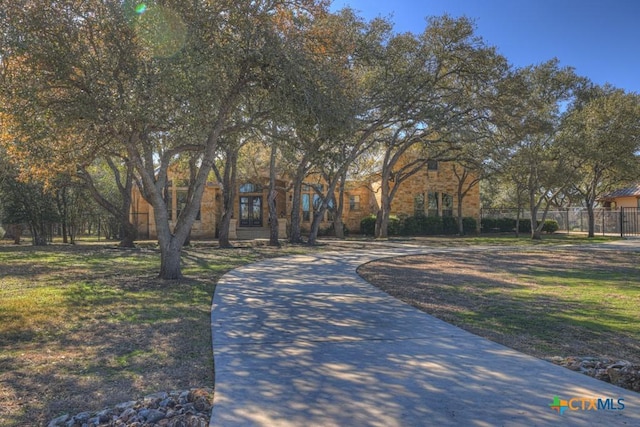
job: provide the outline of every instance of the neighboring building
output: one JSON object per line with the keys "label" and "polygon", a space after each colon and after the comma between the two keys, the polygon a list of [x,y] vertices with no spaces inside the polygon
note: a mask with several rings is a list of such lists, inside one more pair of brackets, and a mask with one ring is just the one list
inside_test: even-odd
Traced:
{"label": "neighboring building", "polygon": [[599,198],[598,201],[606,208],[616,209],[623,208],[640,208],[640,184],[634,184],[627,187],[613,191],[613,192],[606,194]]}
{"label": "neighboring building", "polygon": [[[432,216],[455,216],[457,212],[456,182],[451,163],[430,162],[428,166],[403,183],[392,204],[392,214],[410,216],[419,213]],[[230,233],[230,238],[245,238],[268,237],[268,178],[259,178],[243,181],[238,184]],[[347,182],[344,198],[343,222],[351,233],[359,233],[360,222],[364,217],[377,212],[380,198],[379,181],[371,180],[371,182]],[[218,183],[208,182],[204,192],[200,211],[192,229],[191,237],[195,239],[216,239],[222,211],[222,189]],[[157,239],[153,210],[136,187],[133,194],[132,221],[137,224],[140,238]],[[302,229],[308,231],[313,220],[319,197],[315,189],[324,190],[321,180],[310,177],[302,187],[301,204]],[[170,220],[175,222],[184,206],[187,196],[187,182],[172,176],[165,195],[170,213]],[[276,208],[280,218],[281,236],[286,236],[286,227],[291,217],[292,192],[288,181],[280,178],[277,182]],[[479,222],[480,205],[479,189],[477,185],[465,198],[463,204],[463,216],[475,217]],[[321,230],[332,226],[332,213],[328,211],[322,221]]]}

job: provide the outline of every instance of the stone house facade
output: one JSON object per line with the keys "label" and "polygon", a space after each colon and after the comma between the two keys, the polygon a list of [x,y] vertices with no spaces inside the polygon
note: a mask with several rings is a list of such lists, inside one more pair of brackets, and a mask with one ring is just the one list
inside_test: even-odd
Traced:
{"label": "stone house facade", "polygon": [[[451,163],[430,162],[428,166],[403,183],[392,204],[392,214],[410,216],[418,213],[433,216],[457,216],[457,183]],[[259,177],[241,182],[236,189],[233,218],[230,233],[232,239],[268,237],[268,178]],[[343,203],[343,222],[350,233],[357,234],[360,228],[360,221],[367,216],[376,214],[380,201],[380,181],[373,178],[367,182],[347,182]],[[217,182],[208,182],[203,195],[200,211],[193,226],[191,235],[192,239],[216,239],[222,212],[222,188]],[[131,219],[137,225],[140,239],[157,239],[153,209],[142,197],[137,187],[133,193]],[[308,231],[313,220],[319,199],[316,189],[324,190],[325,182],[312,176],[303,185],[301,199],[302,231]],[[279,216],[280,236],[286,237],[292,209],[292,192],[287,179],[279,179],[277,183],[276,207]],[[173,176],[165,192],[171,222],[176,221],[187,198],[187,182]],[[463,201],[463,216],[476,218],[479,222],[480,206],[479,187],[475,186]],[[321,230],[332,227],[333,215],[330,209],[321,221]]]}

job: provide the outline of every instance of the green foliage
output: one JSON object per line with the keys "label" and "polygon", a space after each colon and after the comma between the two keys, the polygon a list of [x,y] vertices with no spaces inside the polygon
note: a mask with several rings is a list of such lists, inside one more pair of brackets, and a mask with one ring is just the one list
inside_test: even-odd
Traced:
{"label": "green foliage", "polygon": [[[497,232],[514,232],[516,227],[516,219],[512,218],[482,218],[482,231],[486,233]],[[542,231],[549,233],[555,233],[559,228],[558,221],[549,219],[544,221]],[[519,219],[519,232],[524,233],[531,233],[531,219]]]}
{"label": "green foliage", "polygon": [[544,221],[544,224],[542,230],[543,231],[551,234],[555,232],[559,229],[559,225],[557,221],[552,219],[548,219]]}
{"label": "green foliage", "polygon": [[[458,234],[458,227],[457,218],[453,217],[442,217],[418,215],[399,218],[394,216],[390,217],[388,233],[391,237],[400,235],[407,236],[420,236],[449,235]],[[361,219],[361,234],[368,235],[373,235],[375,227],[376,218],[373,214]],[[463,220],[463,227],[465,234],[475,232],[477,226],[477,222],[474,218],[466,217]]]}
{"label": "green foliage", "polygon": [[463,220],[463,228],[464,234],[468,234],[475,233],[477,229],[477,221],[475,218],[471,217],[464,217]]}
{"label": "green foliage", "polygon": [[483,218],[481,222],[482,232],[488,233],[493,232],[511,232],[515,231],[516,224],[516,220],[512,218]]}
{"label": "green foliage", "polygon": [[[369,215],[361,220],[360,227],[360,233],[367,236],[373,236],[375,232],[376,215]],[[388,235],[400,235],[403,228],[400,219],[396,216],[391,215],[389,219],[388,230]]]}
{"label": "green foliage", "polygon": [[402,232],[402,224],[400,220],[397,216],[391,215],[389,219],[388,229],[388,233],[391,235],[400,235]]}
{"label": "green foliage", "polygon": [[363,218],[360,222],[360,234],[367,236],[373,236],[375,231],[376,216],[374,215],[370,215],[368,216]]}
{"label": "green foliage", "polygon": [[422,215],[409,216],[403,221],[402,234],[407,235],[419,236],[430,235],[435,235],[442,234],[443,227],[442,218]]}
{"label": "green foliage", "polygon": [[[335,224],[331,223],[328,227],[324,228],[320,228],[318,232],[318,236],[335,236]],[[344,236],[348,236],[350,232],[346,224],[343,224],[343,230]],[[374,224],[375,226],[375,221]]]}

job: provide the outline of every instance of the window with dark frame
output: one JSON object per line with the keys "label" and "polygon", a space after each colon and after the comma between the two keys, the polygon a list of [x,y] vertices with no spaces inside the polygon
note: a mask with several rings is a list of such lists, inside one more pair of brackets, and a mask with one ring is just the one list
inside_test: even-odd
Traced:
{"label": "window with dark frame", "polygon": [[424,193],[420,194],[419,194],[414,197],[414,215],[424,215],[425,213],[425,198]]}
{"label": "window with dark frame", "polygon": [[438,201],[438,193],[436,192],[429,192],[428,195],[428,201],[427,199],[428,207],[428,216],[439,216]]}
{"label": "window with dark frame", "polygon": [[311,218],[310,205],[310,194],[302,194],[302,210],[303,216],[302,220],[305,222],[310,222]]}
{"label": "window with dark frame", "polygon": [[350,195],[349,198],[349,207],[350,211],[358,211],[361,209],[360,202],[360,196],[358,195]]}
{"label": "window with dark frame", "polygon": [[445,217],[449,217],[453,216],[453,197],[452,195],[443,193],[442,196],[442,216]]}

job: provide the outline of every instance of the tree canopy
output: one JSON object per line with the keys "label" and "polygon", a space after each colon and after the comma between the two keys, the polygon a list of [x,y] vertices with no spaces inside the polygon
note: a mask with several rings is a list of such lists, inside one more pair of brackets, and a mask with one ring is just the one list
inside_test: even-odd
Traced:
{"label": "tree canopy", "polygon": [[[243,146],[268,146],[271,182],[276,167],[286,171],[293,182],[292,241],[300,241],[299,195],[303,180],[311,173],[323,176],[328,184],[320,196],[319,211],[336,204],[334,199],[351,167],[365,156],[377,163],[382,185],[377,236],[384,238],[394,192],[429,160],[456,160],[460,195],[487,172],[507,174],[526,193],[533,217],[552,204],[557,194],[571,187],[592,199],[613,180],[604,177],[633,175],[638,142],[638,97],[612,88],[596,88],[556,60],[515,70],[495,49],[477,36],[470,18],[430,17],[422,34],[396,33],[388,19],[365,20],[349,9],[331,13],[326,0],[191,1],[188,8],[179,0],[139,2],[116,0],[56,1],[0,0],[0,86],[1,143],[22,178],[48,183],[64,175],[80,181],[98,203],[120,221],[122,229],[134,232],[129,217],[132,187],[137,186],[154,211],[161,257],[160,277],[170,279],[180,278],[180,248],[187,241],[208,179],[213,170],[223,185],[224,199],[221,227],[221,245],[231,217],[237,162]],[[186,164],[190,175],[187,202],[175,224],[170,222],[165,196],[170,170]],[[106,171],[115,185],[103,186]],[[313,224],[310,240],[314,242],[318,224]]]}

